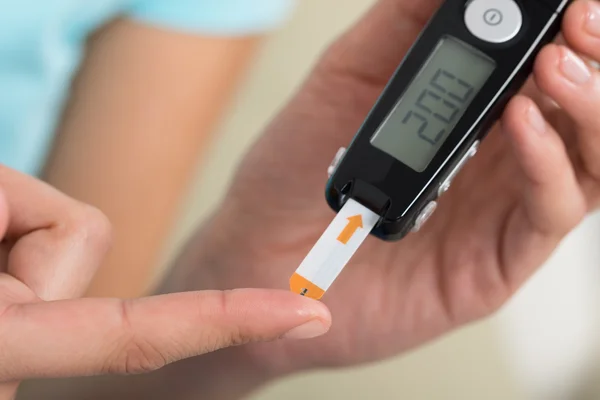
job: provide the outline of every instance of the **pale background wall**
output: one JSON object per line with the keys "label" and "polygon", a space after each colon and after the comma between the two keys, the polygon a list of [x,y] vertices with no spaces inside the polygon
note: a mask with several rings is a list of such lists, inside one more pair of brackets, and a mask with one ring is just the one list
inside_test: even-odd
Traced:
{"label": "pale background wall", "polygon": [[[254,400],[299,400],[307,398],[340,399],[399,399],[524,400],[528,398],[518,390],[507,364],[504,355],[532,348],[528,342],[515,340],[523,336],[540,345],[527,355],[526,366],[535,371],[540,367],[536,357],[551,352],[556,335],[560,338],[560,322],[551,327],[559,332],[546,344],[539,337],[526,334],[528,325],[517,321],[527,318],[528,312],[544,309],[542,297],[533,308],[515,306],[521,313],[509,313],[508,319],[517,325],[508,325],[510,352],[502,351],[496,339],[496,325],[490,321],[475,325],[415,352],[379,365],[333,373],[317,373],[281,382],[256,395]],[[212,153],[209,163],[202,168],[173,243],[174,250],[190,231],[220,199],[237,162],[265,125],[300,84],[319,55],[330,42],[373,4],[375,0],[301,0],[297,13],[287,27],[275,34],[262,51],[246,82],[220,130],[221,139]],[[543,386],[548,386],[543,377],[535,376],[533,380]],[[554,360],[560,373],[561,359]],[[564,351],[569,352],[569,343],[565,342]],[[537,330],[544,330],[542,325],[536,325]],[[578,285],[574,283],[573,290],[577,292]]]}

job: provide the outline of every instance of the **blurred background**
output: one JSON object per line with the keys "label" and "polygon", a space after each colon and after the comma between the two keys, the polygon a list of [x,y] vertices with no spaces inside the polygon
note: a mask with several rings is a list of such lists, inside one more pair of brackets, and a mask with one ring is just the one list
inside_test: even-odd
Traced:
{"label": "blurred background", "polygon": [[[0,16],[0,86],[12,95],[6,105],[0,100],[0,161],[34,173],[40,165],[19,165],[20,160],[41,160],[44,146],[53,149],[41,176],[60,189],[105,211],[116,225],[117,248],[90,293],[123,297],[143,290],[156,252],[162,255],[159,265],[167,266],[194,229],[217,207],[239,162],[250,145],[303,82],[326,47],[373,6],[376,0],[301,0],[285,25],[268,34],[257,50],[251,40],[225,46],[173,32],[191,27],[193,16],[177,20],[168,12],[171,2],[148,2],[161,7],[136,10],[135,17],[153,25],[177,26],[171,33],[121,22],[110,23],[89,41],[91,50],[79,60],[76,52],[88,35],[120,12],[99,5],[120,2],[63,2],[73,6],[74,27],[89,26],[89,32],[56,30],[66,22],[55,16],[59,0],[51,0],[28,8],[35,17],[28,20],[17,6]],[[594,215],[568,237],[550,261],[497,316],[465,328],[413,352],[379,364],[339,371],[320,371],[279,382],[255,394],[251,400],[302,400],[318,392],[325,399],[596,400],[600,399],[598,358],[600,302],[600,216]],[[198,132],[216,131],[216,139],[194,175],[191,190],[185,191],[188,167],[199,157],[193,149],[204,144]],[[169,227],[181,191],[187,195],[174,230]],[[27,75],[42,72],[47,76],[63,76],[44,87]],[[12,126],[17,106],[30,112],[22,126]],[[269,0],[241,0],[240,8],[258,9]],[[60,122],[56,141],[44,133],[55,117]],[[165,69],[172,76],[185,76],[189,81],[175,85],[163,78]],[[70,99],[57,94],[67,87],[74,78]],[[204,28],[218,30],[210,20],[200,18]],[[164,232],[173,232],[163,253]],[[139,66],[147,56],[142,79]],[[189,52],[200,45],[206,52]],[[187,129],[189,138],[176,136]],[[122,274],[121,265],[128,265],[127,274]],[[74,74],[81,60],[82,73]],[[213,115],[221,115],[215,128]],[[194,125],[195,117],[207,124]],[[19,132],[11,139],[5,132]],[[178,61],[182,55],[190,64]],[[30,68],[36,62],[44,68]],[[227,104],[225,114],[218,109]],[[200,93],[192,93],[195,84]]]}

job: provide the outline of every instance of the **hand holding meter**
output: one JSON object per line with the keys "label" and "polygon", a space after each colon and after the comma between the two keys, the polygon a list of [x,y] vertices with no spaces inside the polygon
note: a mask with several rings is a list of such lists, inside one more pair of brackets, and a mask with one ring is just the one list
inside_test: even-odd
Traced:
{"label": "hand holding meter", "polygon": [[[471,157],[475,155],[481,142],[502,113],[508,101],[522,86],[531,73],[534,61],[542,47],[552,41],[558,32],[568,0],[446,0],[429,22],[389,82],[349,147],[338,152],[332,165],[326,191],[327,203],[339,214],[291,279],[292,291],[319,299],[330,286],[369,232],[382,240],[395,241],[420,228],[436,209],[439,199],[449,188],[454,178]],[[351,224],[352,218],[361,219],[361,233],[346,243],[333,233],[345,222]]]}

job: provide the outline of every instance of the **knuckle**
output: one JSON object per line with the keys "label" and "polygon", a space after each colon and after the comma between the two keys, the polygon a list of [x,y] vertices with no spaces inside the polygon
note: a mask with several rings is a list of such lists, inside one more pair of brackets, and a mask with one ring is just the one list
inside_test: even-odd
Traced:
{"label": "knuckle", "polygon": [[129,375],[143,374],[155,371],[162,368],[167,365],[167,361],[160,352],[155,350],[152,346],[139,340],[138,341],[133,335],[127,342],[120,359],[119,367],[124,374]]}
{"label": "knuckle", "polygon": [[130,309],[133,303],[129,301],[120,301],[120,320],[119,327],[121,333],[111,357],[108,357],[104,370],[107,374],[117,374],[134,375],[152,372],[161,369],[169,363],[168,358],[151,343],[137,335],[130,317],[131,312]]}
{"label": "knuckle", "polygon": [[229,347],[241,346],[247,344],[251,341],[248,336],[240,329],[236,327],[231,327],[225,332],[218,329],[205,332],[202,339],[203,345],[201,348],[201,353],[209,353]]}
{"label": "knuckle", "polygon": [[98,209],[91,206],[82,204],[73,212],[66,223],[63,228],[63,233],[69,237],[73,238],[84,246],[92,249],[100,253],[105,253],[110,248],[112,241],[112,227],[110,222],[106,216]]}
{"label": "knuckle", "polygon": [[[227,346],[240,346],[249,343],[251,340],[250,336],[247,331],[238,325],[233,325],[228,327],[226,332],[221,332],[217,335],[213,335],[212,340],[208,340],[210,344],[209,351],[214,351]],[[219,296],[220,312],[223,316],[231,315],[235,312],[236,306],[231,302],[232,298],[232,291],[222,291]]]}
{"label": "knuckle", "polygon": [[251,341],[250,337],[239,327],[233,327],[228,333],[225,344],[229,346],[241,346],[250,343]]}
{"label": "knuckle", "polygon": [[523,112],[533,105],[533,102],[528,98],[522,95],[517,95],[508,102],[503,115],[503,117],[501,120],[501,124],[504,129],[511,132],[520,129],[523,125],[523,120],[522,116]]}

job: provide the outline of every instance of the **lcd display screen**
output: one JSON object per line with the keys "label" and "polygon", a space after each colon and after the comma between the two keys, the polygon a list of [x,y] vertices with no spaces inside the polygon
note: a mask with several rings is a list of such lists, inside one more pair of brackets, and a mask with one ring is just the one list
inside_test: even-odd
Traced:
{"label": "lcd display screen", "polygon": [[472,102],[495,70],[496,64],[493,60],[478,50],[448,35],[441,40],[430,57],[371,140],[372,145],[397,159],[417,172],[422,172],[426,169],[456,126]]}

